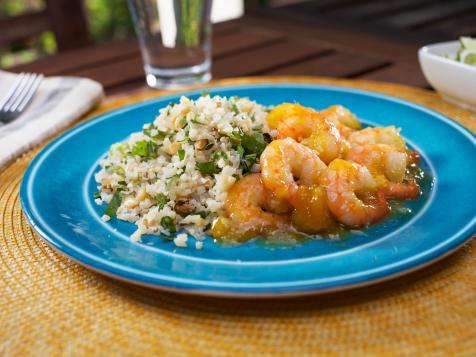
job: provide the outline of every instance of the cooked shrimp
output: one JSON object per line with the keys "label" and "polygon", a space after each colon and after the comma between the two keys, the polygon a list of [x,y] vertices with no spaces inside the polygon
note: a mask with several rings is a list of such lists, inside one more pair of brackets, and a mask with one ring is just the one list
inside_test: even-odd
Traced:
{"label": "cooked shrimp", "polygon": [[268,115],[267,120],[269,127],[277,130],[277,139],[291,138],[307,146],[316,151],[322,160],[327,163],[340,156],[345,146],[340,133],[336,126],[330,121],[325,119],[320,113],[310,108],[304,107],[298,104],[284,103],[273,109]]}
{"label": "cooked shrimp", "polygon": [[288,203],[275,197],[273,193],[265,188],[262,178],[260,174],[252,174],[242,178],[232,186],[228,193],[224,208],[228,218],[220,217],[214,224],[211,230],[212,235],[217,238],[227,237],[229,239],[240,241],[245,240],[260,234],[268,234],[281,229],[285,230],[289,228],[290,224],[290,218],[288,214],[291,208]]}
{"label": "cooked shrimp", "polygon": [[[265,149],[261,155],[261,169],[264,183],[267,188],[275,193],[278,198],[285,199],[292,204],[294,200],[299,185],[309,186],[319,184],[320,176],[325,170],[326,166],[319,158],[316,152],[290,138],[272,141]],[[295,177],[300,183],[296,182]]]}
{"label": "cooked shrimp", "polygon": [[384,175],[389,180],[393,182],[402,182],[404,178],[406,169],[408,164],[408,158],[406,153],[399,151],[388,145],[382,144],[366,144],[362,146],[354,146],[345,154],[345,159],[358,163],[367,167],[374,176],[379,175]]}
{"label": "cooked shrimp", "polygon": [[313,132],[309,137],[302,140],[301,143],[312,149],[318,153],[320,159],[327,164],[336,158],[340,157],[345,146],[339,130],[329,121],[323,119],[315,121],[315,128]]}
{"label": "cooked shrimp", "polygon": [[328,167],[327,180],[327,189],[328,207],[337,220],[347,226],[352,227],[361,227],[369,225],[382,219],[388,214],[389,208],[383,190],[379,190],[374,179],[366,167],[358,164],[339,159],[335,159]]}
{"label": "cooked shrimp", "polygon": [[390,146],[400,151],[404,152],[407,150],[405,140],[401,136],[399,130],[394,126],[387,126],[389,127],[375,128],[366,128],[352,133],[347,139],[351,145],[355,145],[362,146],[368,144],[385,144]]}
{"label": "cooked shrimp", "polygon": [[361,128],[361,124],[356,118],[356,116],[347,109],[339,105],[335,105],[330,107],[319,112],[320,119],[329,121],[335,125],[339,131],[341,135],[345,138],[347,137],[356,130],[358,130]]}
{"label": "cooked shrimp", "polygon": [[267,117],[267,121],[269,128],[277,130],[277,138],[281,139],[289,137],[294,139],[299,142],[304,138],[309,137],[314,132],[317,120],[318,120],[318,113],[314,110],[298,104],[283,103],[271,110]]}
{"label": "cooked shrimp", "polygon": [[363,146],[353,146],[346,154],[346,159],[366,166],[376,179],[380,186],[384,189],[385,193],[388,198],[403,199],[413,199],[417,197],[420,192],[418,184],[413,180],[403,183],[407,167],[412,160],[406,152],[402,152],[388,145],[382,144],[367,144]]}
{"label": "cooked shrimp", "polygon": [[411,179],[406,182],[388,182],[385,188],[384,187],[386,197],[395,199],[400,200],[415,199],[421,194],[420,187],[414,179]]}

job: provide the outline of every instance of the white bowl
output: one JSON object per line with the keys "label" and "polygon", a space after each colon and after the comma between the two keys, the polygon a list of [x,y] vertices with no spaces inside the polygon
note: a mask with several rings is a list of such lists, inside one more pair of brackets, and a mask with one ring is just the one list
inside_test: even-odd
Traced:
{"label": "white bowl", "polygon": [[476,111],[476,67],[458,62],[446,57],[447,55],[454,56],[460,47],[459,41],[452,41],[429,45],[421,48],[418,53],[421,68],[428,82],[447,100],[463,107]]}

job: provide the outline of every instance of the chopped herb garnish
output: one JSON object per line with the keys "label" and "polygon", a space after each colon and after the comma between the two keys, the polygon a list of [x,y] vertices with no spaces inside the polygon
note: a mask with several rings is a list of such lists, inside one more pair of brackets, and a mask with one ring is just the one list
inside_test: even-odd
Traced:
{"label": "chopped herb garnish", "polygon": [[200,94],[200,96],[211,96],[211,93],[208,91],[202,91]]}
{"label": "chopped herb garnish", "polygon": [[267,145],[262,134],[260,133],[254,133],[249,135],[245,134],[241,136],[241,144],[245,150],[246,154],[251,154],[251,153],[255,154],[259,157]]}
{"label": "chopped herb garnish", "polygon": [[211,212],[205,211],[201,211],[196,213],[197,214],[202,218],[205,219],[210,213]]}
{"label": "chopped herb garnish", "polygon": [[195,116],[189,120],[191,121],[189,122],[199,125],[204,125],[204,123],[203,123],[199,121],[198,122],[197,116]]}
{"label": "chopped herb garnish", "polygon": [[216,161],[221,158],[225,159],[223,160],[228,160],[229,158],[226,152],[222,151],[217,151],[219,152],[215,152],[212,156],[212,160]]}
{"label": "chopped herb garnish", "polygon": [[163,131],[159,130],[152,124],[150,126],[144,129],[143,128],[143,133],[148,136],[156,140],[163,140],[167,135],[167,133]]}
{"label": "chopped herb garnish", "polygon": [[244,156],[244,159],[248,161],[252,161],[255,162],[257,157],[257,155],[255,154],[248,154]]}
{"label": "chopped herb garnish", "polygon": [[188,124],[186,118],[184,117],[182,118],[181,118],[179,122],[180,128],[183,128],[181,129],[186,128],[184,127]]}
{"label": "chopped herb garnish", "polygon": [[218,173],[220,172],[220,168],[217,166],[215,162],[204,162],[200,163],[197,163],[196,166],[199,171],[203,174],[209,174],[209,175]]}
{"label": "chopped herb garnish", "polygon": [[185,150],[183,149],[179,149],[178,152],[178,156],[181,161],[184,160],[185,156]]}
{"label": "chopped herb garnish", "polygon": [[231,110],[236,114],[240,114],[241,112],[237,105],[235,104],[237,103],[233,103],[232,105],[231,103]]}
{"label": "chopped herb garnish", "polygon": [[94,192],[93,196],[95,200],[96,199],[100,199],[101,197],[101,193],[99,192]]}
{"label": "chopped herb garnish", "polygon": [[161,225],[171,233],[175,233],[176,232],[176,228],[172,218],[168,216],[164,216],[161,220]]}
{"label": "chopped herb garnish", "polygon": [[163,193],[159,193],[153,197],[155,201],[157,204],[159,210],[163,209],[165,205],[169,202],[169,198],[164,194]]}
{"label": "chopped herb garnish", "polygon": [[158,145],[153,142],[149,141],[137,141],[131,151],[132,155],[136,155],[145,158],[149,159],[157,157],[157,153]]}
{"label": "chopped herb garnish", "polygon": [[174,180],[178,179],[181,175],[181,173],[177,174],[176,174],[167,178],[166,180],[168,180],[168,184],[169,183]]}
{"label": "chopped herb garnish", "polygon": [[252,166],[259,158],[266,145],[265,139],[261,133],[244,134],[243,132],[238,133],[240,140],[240,144],[235,147],[240,156],[240,167],[243,171],[244,174],[250,171]]}
{"label": "chopped herb garnish", "polygon": [[123,191],[127,189],[127,182],[125,181],[120,181],[119,180],[118,185],[116,190],[119,191]]}
{"label": "chopped herb garnish", "polygon": [[120,166],[113,166],[112,169],[113,172],[122,177],[125,177],[125,170]]}
{"label": "chopped herb garnish", "polygon": [[110,217],[113,218],[116,214],[117,210],[121,204],[122,200],[122,195],[121,197],[120,191],[116,191],[113,196],[110,202],[109,202],[108,206],[105,210],[105,214]]}
{"label": "chopped herb garnish", "polygon": [[240,157],[244,157],[245,153],[245,151],[243,147],[244,146],[238,145],[236,148],[237,151],[240,156]]}

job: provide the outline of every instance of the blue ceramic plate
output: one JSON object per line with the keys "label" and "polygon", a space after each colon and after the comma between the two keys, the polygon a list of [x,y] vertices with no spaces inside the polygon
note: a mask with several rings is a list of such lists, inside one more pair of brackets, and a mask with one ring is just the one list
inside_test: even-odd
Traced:
{"label": "blue ceramic plate", "polygon": [[[265,105],[296,101],[319,110],[336,103],[350,108],[367,125],[395,125],[401,128],[410,145],[421,153],[423,168],[434,178],[424,183],[422,198],[405,204],[413,213],[401,216],[396,215],[361,232],[348,234],[344,239],[337,241],[311,240],[291,247],[271,246],[255,241],[236,247],[223,247],[208,239],[201,250],[176,248],[170,241],[148,236],[145,244],[132,243],[128,238],[135,225],[115,220],[105,223],[100,220],[104,207],[93,204],[93,193],[96,189],[93,175],[98,169],[98,162],[105,154],[111,144],[124,139],[132,132],[141,130],[143,124],[152,121],[159,109],[178,99],[179,95],[163,97],[120,109],[97,117],[71,130],[50,144],[33,160],[24,177],[20,193],[23,210],[34,229],[46,242],[67,256],[87,267],[116,278],[151,287],[198,294],[238,296],[264,296],[295,295],[345,289],[388,279],[427,265],[457,249],[475,232],[476,220],[474,207],[476,167],[476,141],[472,134],[451,120],[433,111],[399,99],[354,89],[314,85],[288,84],[264,84],[210,88],[211,94],[247,96]],[[197,98],[199,91],[182,93]]]}

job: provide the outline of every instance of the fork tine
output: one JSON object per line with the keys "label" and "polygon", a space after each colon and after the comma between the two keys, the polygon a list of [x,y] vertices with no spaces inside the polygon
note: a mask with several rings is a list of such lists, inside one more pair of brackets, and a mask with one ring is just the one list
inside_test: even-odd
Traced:
{"label": "fork tine", "polygon": [[29,89],[28,93],[25,96],[16,109],[16,111],[21,112],[24,110],[24,109],[29,103],[33,97],[42,81],[44,76],[42,74],[38,74],[40,75],[37,75]]}
{"label": "fork tine", "polygon": [[9,112],[13,112],[18,106],[28,91],[31,85],[33,80],[36,78],[36,74],[32,73],[27,73],[26,79],[23,82],[20,89],[16,92],[16,94],[9,103],[8,102],[4,109]]}
{"label": "fork tine", "polygon": [[3,108],[6,104],[16,92],[18,88],[22,82],[26,74],[27,73],[21,72],[15,79],[15,80],[13,84],[5,96],[0,102],[0,110],[4,109]]}

